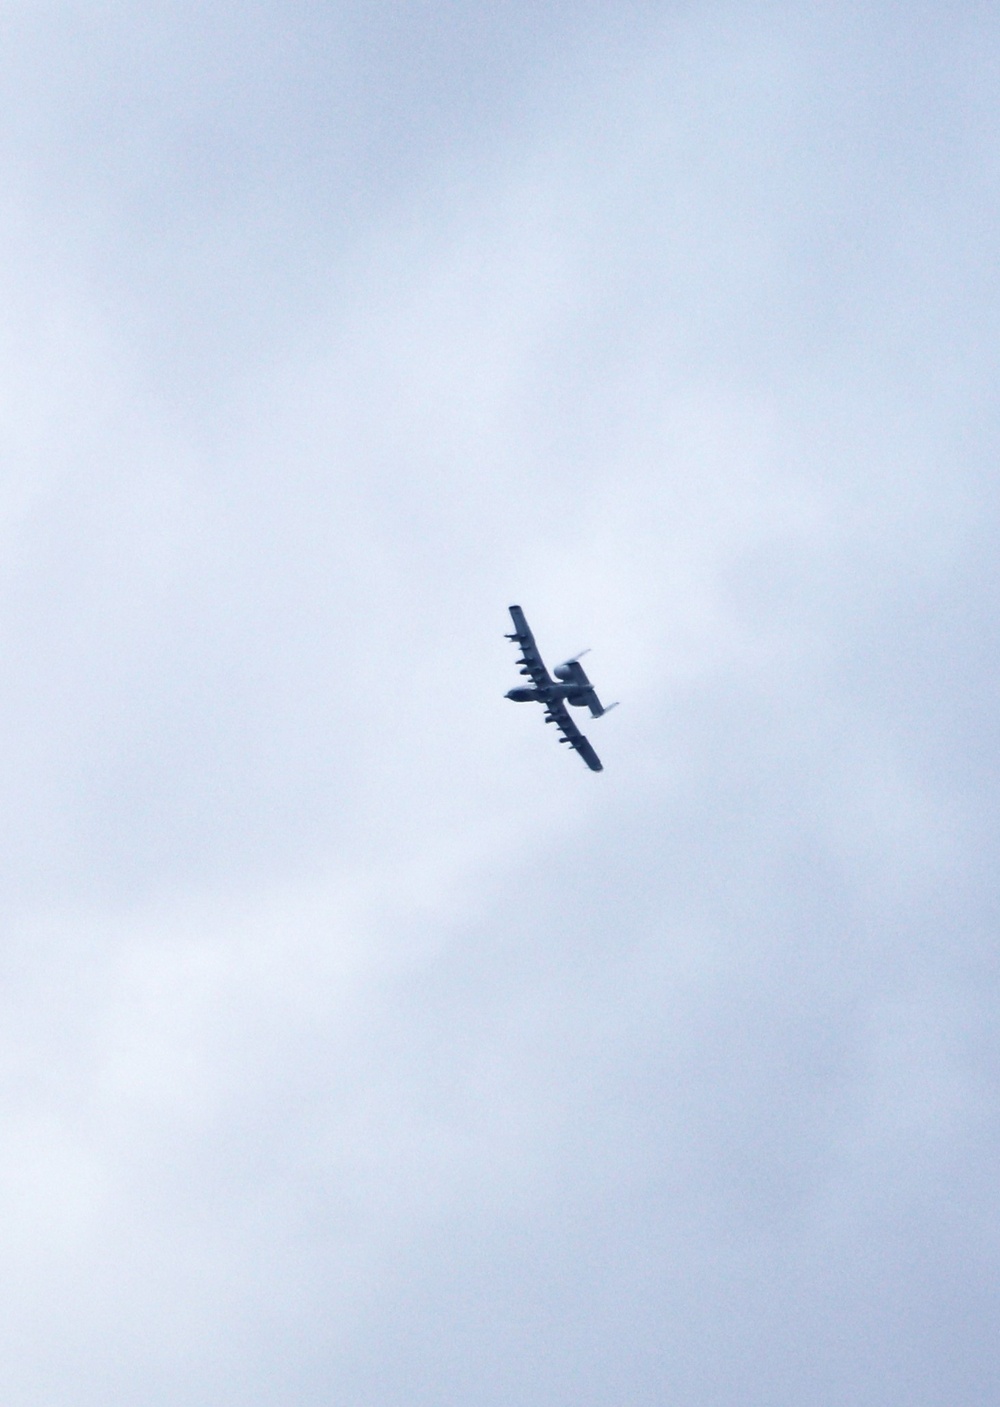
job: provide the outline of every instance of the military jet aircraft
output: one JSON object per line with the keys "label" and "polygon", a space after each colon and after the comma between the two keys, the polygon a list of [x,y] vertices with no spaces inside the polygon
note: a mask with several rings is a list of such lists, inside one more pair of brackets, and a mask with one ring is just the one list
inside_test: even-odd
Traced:
{"label": "military jet aircraft", "polygon": [[599,717],[617,705],[602,706],[593,687],[579,662],[581,654],[555,667],[553,680],[544,665],[523,612],[518,605],[509,606],[515,632],[505,637],[519,644],[521,656],[518,662],[521,674],[531,678],[533,687],[517,687],[507,692],[506,697],[517,702],[536,701],[545,704],[545,722],[557,724],[561,742],[568,744],[581,755],[589,768],[595,772],[603,770],[602,764],[589,741],[581,733],[567,711],[566,704],[576,707],[588,707],[593,718]]}

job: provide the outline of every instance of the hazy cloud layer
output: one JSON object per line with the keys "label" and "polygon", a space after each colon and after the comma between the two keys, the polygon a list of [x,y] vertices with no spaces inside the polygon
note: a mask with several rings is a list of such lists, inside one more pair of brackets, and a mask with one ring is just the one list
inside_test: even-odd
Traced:
{"label": "hazy cloud layer", "polygon": [[[0,438],[2,1058],[0,1393],[14,1407],[108,1403],[726,1407],[985,1407],[997,1398],[997,604],[998,23],[985,7],[640,5],[121,5],[9,4],[0,22]],[[607,768],[596,778],[502,695],[514,677],[504,608],[521,601],[550,663],[589,644],[598,688],[624,706],[588,730]]]}

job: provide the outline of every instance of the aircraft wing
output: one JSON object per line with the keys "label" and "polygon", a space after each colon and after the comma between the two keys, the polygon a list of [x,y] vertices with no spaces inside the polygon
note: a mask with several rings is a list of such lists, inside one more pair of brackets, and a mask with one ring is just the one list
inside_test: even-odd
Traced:
{"label": "aircraft wing", "polygon": [[552,685],[552,681],[538,651],[534,638],[520,606],[513,605],[508,608],[514,625],[514,633],[506,637],[517,642],[521,652],[521,657],[518,661],[521,673],[530,677],[536,687],[541,688]]}
{"label": "aircraft wing", "polygon": [[589,768],[595,772],[603,770],[602,764],[592,746],[587,739],[579,730],[562,703],[547,704],[545,716],[546,723],[555,723],[561,736],[560,741],[568,744],[581,755]]}

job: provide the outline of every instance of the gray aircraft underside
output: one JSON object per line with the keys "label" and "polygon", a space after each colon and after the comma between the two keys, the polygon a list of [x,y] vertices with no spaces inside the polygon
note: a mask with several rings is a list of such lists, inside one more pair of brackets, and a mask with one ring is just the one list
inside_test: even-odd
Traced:
{"label": "gray aircraft underside", "polygon": [[568,744],[581,755],[589,768],[595,772],[603,770],[602,764],[591,744],[579,730],[569,714],[566,705],[589,708],[592,717],[599,717],[617,705],[602,706],[594,688],[576,657],[556,667],[551,677],[542,660],[523,612],[519,606],[513,604],[509,609],[515,632],[506,636],[520,647],[519,672],[532,680],[532,685],[513,688],[505,696],[516,702],[541,702],[545,707],[545,721],[556,725],[560,735],[560,742]]}

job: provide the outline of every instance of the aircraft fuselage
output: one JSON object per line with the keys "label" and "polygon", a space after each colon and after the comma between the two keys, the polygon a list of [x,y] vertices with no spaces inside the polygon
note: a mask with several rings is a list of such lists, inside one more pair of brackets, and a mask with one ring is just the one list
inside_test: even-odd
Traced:
{"label": "aircraft fuselage", "polygon": [[512,688],[505,696],[512,701],[521,702],[535,701],[546,703],[564,701],[573,707],[587,707],[590,701],[588,694],[575,688],[559,684],[553,684],[545,688],[538,688],[525,686]]}

